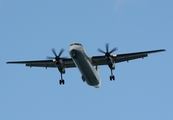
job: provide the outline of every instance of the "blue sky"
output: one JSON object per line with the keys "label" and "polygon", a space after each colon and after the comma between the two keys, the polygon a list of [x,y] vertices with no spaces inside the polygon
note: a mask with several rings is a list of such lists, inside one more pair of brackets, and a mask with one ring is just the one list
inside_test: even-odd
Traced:
{"label": "blue sky", "polygon": [[[160,0],[77,0],[73,1],[69,0],[53,0],[49,1],[43,0],[31,1],[17,0],[0,0],[0,50],[1,60],[0,64],[1,68],[0,79],[0,119],[3,120],[32,120],[48,120],[46,119],[54,120],[61,119],[66,120],[77,119],[75,120],[87,119],[93,120],[98,119],[103,120],[107,119],[112,120],[151,120],[155,119],[160,120],[166,119],[169,120],[173,119],[173,82],[172,78],[173,64],[173,49],[172,45],[173,35],[173,1],[169,0],[164,1]],[[101,88],[97,89],[89,86],[82,82],[80,73],[76,68],[72,69],[67,69],[64,78],[67,83],[63,86],[59,85],[60,75],[58,69],[33,68],[25,67],[25,65],[7,65],[6,62],[16,60],[35,60],[46,59],[46,56],[53,56],[51,49],[55,48],[57,52],[62,48],[66,50],[62,56],[69,57],[67,49],[72,42],[80,42],[84,47],[89,56],[102,54],[97,51],[98,48],[105,49],[105,43],[110,43],[110,48],[117,47],[116,54],[123,53],[166,48],[166,52],[149,55],[147,58],[116,64],[116,68],[114,74],[116,78],[114,82],[109,81],[110,69],[106,66],[100,66],[100,75],[102,82]]]}

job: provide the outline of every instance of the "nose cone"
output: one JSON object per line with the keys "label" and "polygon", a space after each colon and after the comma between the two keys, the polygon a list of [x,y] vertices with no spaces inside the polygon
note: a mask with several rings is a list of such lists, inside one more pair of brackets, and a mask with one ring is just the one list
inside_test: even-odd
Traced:
{"label": "nose cone", "polygon": [[70,45],[68,49],[69,55],[70,53],[71,57],[75,54],[80,54],[81,52],[82,51],[83,51],[82,45],[78,43],[74,43]]}
{"label": "nose cone", "polygon": [[72,55],[76,53],[76,50],[74,46],[69,46],[69,47],[68,51],[71,57],[74,56]]}
{"label": "nose cone", "polygon": [[77,46],[72,44],[71,44],[68,49],[69,53],[76,49]]}
{"label": "nose cone", "polygon": [[83,47],[82,44],[75,42],[76,43],[72,43],[69,47],[69,51],[71,51],[71,49],[75,49]]}

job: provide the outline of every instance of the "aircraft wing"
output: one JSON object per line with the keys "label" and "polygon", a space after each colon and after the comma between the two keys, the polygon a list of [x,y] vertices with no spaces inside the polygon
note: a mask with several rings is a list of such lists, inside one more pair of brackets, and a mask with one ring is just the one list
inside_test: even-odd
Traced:
{"label": "aircraft wing", "polygon": [[[33,67],[38,67],[53,68],[57,68],[56,63],[56,61],[54,60],[35,60],[33,61],[17,61],[7,62],[7,64],[25,64],[26,66]],[[63,62],[65,66],[65,68],[69,68],[76,67],[72,59],[70,58],[62,58]]]}
{"label": "aircraft wing", "polygon": [[[149,54],[158,52],[162,52],[166,50],[164,49],[161,49],[157,50],[148,51],[138,52],[131,53],[119,54],[110,56],[113,58],[114,63],[124,62],[127,61],[127,62],[131,60],[142,58],[149,56],[147,55]],[[107,65],[108,63],[105,56],[93,56],[92,58],[91,56],[92,63],[95,65]]]}
{"label": "aircraft wing", "polygon": [[[111,56],[113,59],[114,63],[124,62],[127,61],[136,59],[143,58],[148,56],[148,54],[159,52],[162,52],[166,50],[164,49],[159,49],[161,50],[156,50],[140,52],[129,53],[113,55]],[[56,61],[54,60],[36,60],[32,61],[15,61],[7,62],[7,64],[25,64],[26,66],[33,67],[38,67],[53,68],[57,68]],[[99,66],[100,65],[107,65],[108,63],[105,56],[94,56],[92,57],[91,58],[92,64],[95,65]],[[63,62],[65,66],[65,68],[71,68],[76,67],[76,66],[72,59],[70,58],[62,58]]]}

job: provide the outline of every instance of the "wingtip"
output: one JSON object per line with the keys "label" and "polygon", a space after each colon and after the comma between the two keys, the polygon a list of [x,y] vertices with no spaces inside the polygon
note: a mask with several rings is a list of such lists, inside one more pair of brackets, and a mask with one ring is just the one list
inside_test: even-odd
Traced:
{"label": "wingtip", "polygon": [[155,51],[162,52],[166,51],[166,49],[165,49],[159,49]]}
{"label": "wingtip", "polygon": [[14,62],[6,62],[6,64],[12,64]]}
{"label": "wingtip", "polygon": [[166,51],[166,49],[162,49],[159,51]]}

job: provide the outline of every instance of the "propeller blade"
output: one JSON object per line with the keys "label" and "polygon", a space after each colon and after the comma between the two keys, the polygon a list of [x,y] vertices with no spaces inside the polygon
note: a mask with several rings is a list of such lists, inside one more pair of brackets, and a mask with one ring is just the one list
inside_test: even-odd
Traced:
{"label": "propeller blade", "polygon": [[53,47],[52,51],[55,56],[57,56],[55,49]]}
{"label": "propeller blade", "polygon": [[116,51],[118,49],[116,47],[114,48],[110,51],[109,50],[109,44],[107,42],[105,46],[106,48],[106,52],[102,50],[99,48],[98,49],[99,52],[104,53],[106,57],[109,57],[110,56],[112,52]]}
{"label": "propeller blade", "polygon": [[116,47],[112,49],[109,53],[111,53],[118,50],[117,49]]}
{"label": "propeller blade", "polygon": [[61,59],[67,59],[64,57],[60,58],[61,54],[64,52],[64,48],[63,50],[62,48],[57,56],[56,52],[54,48],[52,48],[52,51],[55,56],[56,57],[51,57],[47,56],[47,59],[56,59],[56,61],[59,61]]}
{"label": "propeller blade", "polygon": [[105,54],[107,52],[105,52],[99,48],[98,47],[98,51]]}
{"label": "propeller blade", "polygon": [[55,59],[55,57],[51,57],[47,56],[47,59]]}
{"label": "propeller blade", "polygon": [[106,47],[106,51],[108,54],[109,50],[109,44],[107,42]]}
{"label": "propeller blade", "polygon": [[60,57],[61,55],[64,51],[64,49],[60,49],[62,50],[60,51],[58,56]]}

